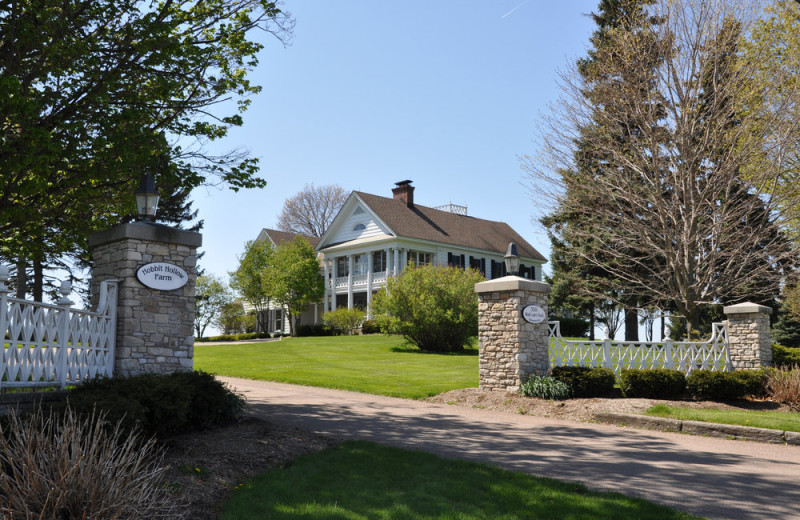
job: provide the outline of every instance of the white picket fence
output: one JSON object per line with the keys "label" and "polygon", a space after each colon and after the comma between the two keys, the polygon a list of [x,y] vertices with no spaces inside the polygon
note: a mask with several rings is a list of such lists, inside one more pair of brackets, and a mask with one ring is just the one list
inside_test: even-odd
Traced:
{"label": "white picket fence", "polygon": [[618,378],[623,368],[645,369],[662,368],[679,370],[688,375],[692,370],[701,369],[720,371],[728,371],[732,370],[729,349],[727,323],[714,323],[711,339],[704,342],[673,341],[668,337],[660,342],[631,342],[610,340],[592,341],[567,340],[561,337],[559,321],[549,321],[550,339],[549,358],[551,367],[562,366],[579,366],[612,368]]}
{"label": "white picket fence", "polygon": [[68,282],[62,283],[61,290],[62,297],[55,305],[29,301],[12,297],[6,285],[9,278],[8,268],[0,264],[0,337],[4,338],[4,346],[0,363],[0,389],[15,387],[65,387],[99,376],[112,377],[116,334],[117,281],[102,282],[98,307],[97,311],[77,310],[71,308],[72,303],[68,298],[72,288]]}

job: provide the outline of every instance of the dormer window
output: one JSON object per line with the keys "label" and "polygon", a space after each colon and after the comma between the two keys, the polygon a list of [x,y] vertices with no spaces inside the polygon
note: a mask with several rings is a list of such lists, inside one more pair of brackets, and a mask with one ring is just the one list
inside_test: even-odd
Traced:
{"label": "dormer window", "polygon": [[366,227],[363,223],[359,223],[354,226],[353,231],[362,231],[366,229]]}

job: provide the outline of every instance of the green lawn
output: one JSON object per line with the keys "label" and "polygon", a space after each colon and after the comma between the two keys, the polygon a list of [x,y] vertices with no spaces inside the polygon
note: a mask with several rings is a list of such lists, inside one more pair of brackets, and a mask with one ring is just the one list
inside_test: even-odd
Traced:
{"label": "green lawn", "polygon": [[645,411],[646,415],[684,420],[700,421],[724,424],[749,426],[787,431],[800,432],[800,414],[794,413],[741,410],[697,409],[682,407],[671,407],[663,404],[659,404]]}
{"label": "green lawn", "polygon": [[399,520],[430,519],[476,520],[481,519],[613,519],[664,520],[699,518],[648,502],[615,493],[590,492],[582,485],[511,472],[485,465],[462,461],[443,459],[431,454],[385,447],[370,443],[351,441],[317,454],[297,459],[287,466],[253,478],[237,488],[225,505],[221,520],[295,519],[299,518],[352,520],[375,519]]}
{"label": "green lawn", "polygon": [[476,346],[468,349],[462,354],[442,354],[424,353],[409,345],[400,336],[367,335],[330,337],[286,338],[277,342],[222,345],[195,344],[194,368],[219,375],[323,387],[408,398],[423,398],[451,390],[478,386],[478,351]]}

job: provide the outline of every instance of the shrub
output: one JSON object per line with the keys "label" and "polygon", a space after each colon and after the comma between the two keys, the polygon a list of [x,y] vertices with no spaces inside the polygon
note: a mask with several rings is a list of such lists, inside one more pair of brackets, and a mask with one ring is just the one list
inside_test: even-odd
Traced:
{"label": "shrub", "polygon": [[624,396],[630,398],[670,398],[679,396],[685,392],[686,386],[686,379],[683,373],[677,370],[661,369],[623,369],[620,376],[620,387]]}
{"label": "shrub", "polygon": [[158,435],[186,431],[230,423],[240,417],[245,407],[244,399],[208,374],[201,372],[180,372],[166,375],[148,374],[126,378],[96,379],[87,382],[70,391],[68,395],[69,406],[79,413],[90,413],[96,408],[106,413],[109,420],[115,422],[119,421],[128,430],[139,428],[148,434]]}
{"label": "shrub", "polygon": [[738,379],[744,386],[744,396],[762,397],[766,396],[766,369],[762,368],[757,369],[743,370],[732,372],[734,378]]}
{"label": "shrub", "polygon": [[606,397],[614,391],[615,377],[613,370],[605,368],[578,367],[562,366],[560,367],[554,367],[551,372],[553,378],[566,384],[570,389],[572,397]]}
{"label": "shrub", "polygon": [[549,376],[545,376],[531,375],[529,379],[520,386],[521,394],[527,397],[534,397],[546,399],[561,400],[568,399],[570,395],[570,389],[565,383]]}
{"label": "shrub", "polygon": [[800,412],[800,368],[796,364],[791,367],[771,368],[766,371],[766,387],[768,395],[774,400],[787,405],[795,412]]}
{"label": "shrub", "polygon": [[560,321],[560,332],[563,337],[587,337],[589,333],[589,328],[590,324],[589,321],[579,318],[570,318],[560,317],[554,319]]}
{"label": "shrub", "polygon": [[377,334],[381,332],[381,330],[379,326],[375,320],[365,320],[363,323],[361,328],[362,334]]}
{"label": "shrub", "polygon": [[752,394],[755,386],[755,378],[760,385],[763,373],[758,371],[747,371],[754,372],[754,376],[745,376],[743,372],[725,372],[706,370],[694,370],[687,378],[687,388],[691,395],[698,399],[724,400],[739,399]]}
{"label": "shrub", "polygon": [[111,518],[141,519],[162,518],[184,518],[185,512],[161,481],[165,468],[160,466],[161,458],[154,440],[144,441],[139,434],[126,432],[120,423],[108,426],[102,414],[92,414],[82,417],[68,409],[58,417],[52,414],[46,415],[39,409],[32,414],[24,417],[12,412],[0,427],[0,512],[3,518],[77,519],[100,520]]}
{"label": "shrub", "polygon": [[198,338],[194,338],[194,342],[211,342],[234,341],[238,341],[256,339],[269,338],[270,334],[261,332],[263,333],[252,333],[230,334],[226,334],[210,337]]}
{"label": "shrub", "polygon": [[357,308],[345,308],[343,307],[323,314],[323,321],[329,326],[347,335],[352,335],[361,325],[365,317],[365,313],[361,310]]}
{"label": "shrub", "polygon": [[296,326],[296,337],[314,337],[333,336],[335,331],[329,326],[322,324],[304,324]]}
{"label": "shrub", "polygon": [[434,265],[415,266],[410,264],[398,277],[387,279],[387,286],[376,294],[373,303],[375,318],[383,332],[402,334],[407,341],[425,351],[443,352],[452,351],[461,351],[470,338],[478,334],[478,300],[474,290],[475,283],[485,280],[476,269],[464,269]]}
{"label": "shrub", "polygon": [[773,366],[777,367],[786,366],[792,366],[796,364],[800,365],[800,348],[793,348],[777,344],[772,344]]}

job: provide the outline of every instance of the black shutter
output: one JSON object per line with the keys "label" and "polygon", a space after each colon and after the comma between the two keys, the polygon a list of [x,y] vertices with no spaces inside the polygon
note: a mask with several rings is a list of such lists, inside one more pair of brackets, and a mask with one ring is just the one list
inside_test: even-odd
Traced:
{"label": "black shutter", "polygon": [[448,252],[448,266],[452,266],[453,264],[453,256],[451,252]]}
{"label": "black shutter", "polygon": [[481,258],[480,261],[480,270],[483,275],[486,276],[486,262],[485,258]]}
{"label": "black shutter", "polygon": [[465,260],[465,255],[463,254],[460,255],[461,267],[462,269],[466,267]]}

